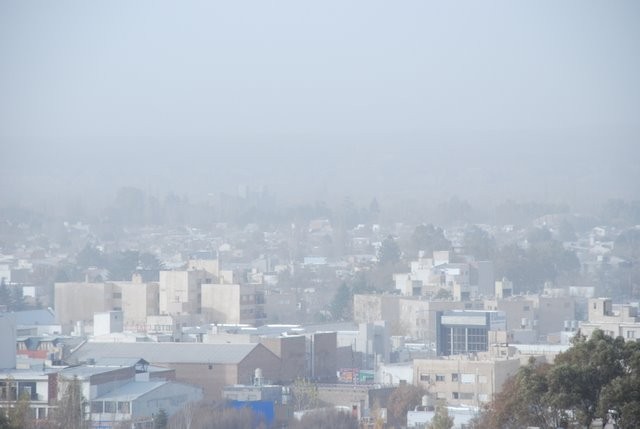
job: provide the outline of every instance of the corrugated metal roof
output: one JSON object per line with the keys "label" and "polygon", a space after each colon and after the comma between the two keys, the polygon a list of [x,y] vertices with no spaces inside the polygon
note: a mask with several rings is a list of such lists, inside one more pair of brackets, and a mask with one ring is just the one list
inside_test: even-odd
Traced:
{"label": "corrugated metal roof", "polygon": [[260,344],[214,344],[192,343],[85,343],[70,356],[71,360],[80,362],[92,359],[98,362],[106,358],[141,358],[151,363],[228,363],[235,364],[240,362]]}
{"label": "corrugated metal roof", "polygon": [[32,326],[37,325],[55,325],[55,316],[52,310],[46,309],[38,309],[32,310],[18,311],[14,313],[15,315],[16,325]]}
{"label": "corrugated metal roof", "polygon": [[141,396],[169,383],[165,381],[160,381],[158,382],[132,382],[111,391],[97,398],[93,399],[93,401],[109,400],[112,401],[129,401],[134,400]]}

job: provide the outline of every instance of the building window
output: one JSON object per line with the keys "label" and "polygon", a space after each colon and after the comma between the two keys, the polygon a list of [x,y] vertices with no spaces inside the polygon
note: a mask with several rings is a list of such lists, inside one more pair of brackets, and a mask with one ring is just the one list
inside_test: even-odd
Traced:
{"label": "building window", "polygon": [[459,374],[457,373],[452,373],[451,376],[451,381],[454,382],[458,382],[459,380]]}
{"label": "building window", "polygon": [[421,373],[420,376],[420,381],[425,382],[429,382],[430,380],[430,375],[428,374]]}
{"label": "building window", "polygon": [[91,412],[94,413],[103,413],[104,407],[104,403],[101,401],[92,401],[91,404]]}
{"label": "building window", "polygon": [[474,394],[470,392],[460,392],[459,395],[459,399],[464,400],[471,400],[474,398]]}
{"label": "building window", "polygon": [[628,331],[627,332],[627,339],[634,339],[635,337],[635,331],[630,331],[632,330]]}
{"label": "building window", "polygon": [[452,399],[459,399],[459,393],[457,392],[452,392]]}
{"label": "building window", "polygon": [[122,402],[118,402],[118,412],[121,414],[130,414],[130,402],[126,401]]}
{"label": "building window", "polygon": [[438,373],[435,377],[436,382],[444,382],[445,380],[445,376],[443,375],[439,375]]}
{"label": "building window", "polygon": [[523,311],[529,311],[530,309],[531,308],[527,305],[523,307]]}
{"label": "building window", "polygon": [[113,299],[121,299],[122,297],[122,293],[120,292],[114,292],[113,295]]}
{"label": "building window", "polygon": [[116,407],[116,402],[114,401],[105,401],[104,404],[104,413],[116,413],[117,408]]}
{"label": "building window", "polygon": [[462,373],[460,378],[462,383],[467,384],[471,384],[475,382],[475,375],[473,374],[466,374]]}

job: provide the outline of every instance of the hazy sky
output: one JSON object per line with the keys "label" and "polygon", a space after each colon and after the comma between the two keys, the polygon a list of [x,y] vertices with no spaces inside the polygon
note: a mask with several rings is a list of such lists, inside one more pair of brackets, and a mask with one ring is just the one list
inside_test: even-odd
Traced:
{"label": "hazy sky", "polygon": [[516,197],[575,199],[613,196],[640,197],[640,1],[493,1],[489,2],[367,1],[172,1],[0,1],[0,144],[2,152],[1,192],[4,196],[57,195],[61,192],[110,191],[126,183],[159,193],[165,190],[207,192],[233,188],[237,183],[266,184],[278,192],[362,193],[366,196],[421,192],[439,197],[451,192],[469,199]]}

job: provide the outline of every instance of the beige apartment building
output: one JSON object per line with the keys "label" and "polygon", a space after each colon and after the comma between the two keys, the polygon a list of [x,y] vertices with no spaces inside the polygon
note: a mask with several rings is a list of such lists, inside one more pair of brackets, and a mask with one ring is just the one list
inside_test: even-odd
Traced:
{"label": "beige apartment building", "polygon": [[506,316],[506,328],[508,331],[519,330],[525,330],[537,328],[537,319],[535,301],[523,296],[508,297],[510,298],[500,299],[484,300],[484,308],[487,310],[504,312]]}
{"label": "beige apartment building", "polygon": [[638,308],[630,305],[613,305],[611,298],[591,298],[588,302],[588,321],[580,323],[580,332],[588,337],[597,329],[601,330],[606,334],[615,337],[621,336],[626,340],[638,340],[640,337],[640,318],[638,315]]}
{"label": "beige apartment building", "polygon": [[495,394],[499,393],[504,383],[511,375],[515,374],[520,366],[520,359],[512,357],[491,357],[488,352],[470,356],[459,355],[436,359],[415,359],[413,364],[414,374],[414,383],[425,388],[437,399],[446,401],[447,405],[458,406],[472,406],[477,407],[492,400]]}
{"label": "beige apartment building", "polygon": [[101,313],[113,311],[123,311],[125,330],[144,330],[147,316],[158,314],[159,288],[158,283],[144,283],[139,276],[134,275],[132,282],[101,282],[97,283],[77,282],[56,283],[54,301],[56,317],[56,321],[62,325],[63,332],[69,333],[77,323],[92,325],[94,313]]}
{"label": "beige apartment building", "polygon": [[[143,332],[146,330],[146,325],[147,317],[159,314],[159,287],[158,283],[144,283],[140,277],[134,275],[132,282],[114,282],[115,287],[121,292],[121,308],[123,312],[124,320],[124,331]],[[118,293],[116,289],[115,293]]]}
{"label": "beige apartment building", "polygon": [[242,324],[259,325],[264,323],[266,319],[264,308],[264,290],[262,284],[220,284],[206,283],[201,285],[201,306],[202,314],[206,321],[213,323],[234,324]]}
{"label": "beige apartment building", "polygon": [[408,335],[415,339],[419,339],[428,343],[435,343],[436,333],[436,316],[439,311],[470,309],[483,309],[483,302],[469,302],[438,300],[428,300],[417,297],[378,294],[364,295],[354,295],[353,313],[355,323],[373,322],[384,319],[389,325],[393,335]]}
{"label": "beige apartment building", "polygon": [[201,285],[204,283],[212,283],[214,275],[204,270],[187,270],[185,271],[160,271],[159,278],[159,313],[170,315],[196,314],[201,312]]}
{"label": "beige apartment building", "polygon": [[54,301],[56,318],[56,322],[60,324],[64,333],[69,333],[77,323],[91,325],[94,313],[99,313],[122,309],[121,290],[113,283],[109,283],[101,282],[97,283],[75,282],[67,282],[63,283],[55,283],[54,288]]}

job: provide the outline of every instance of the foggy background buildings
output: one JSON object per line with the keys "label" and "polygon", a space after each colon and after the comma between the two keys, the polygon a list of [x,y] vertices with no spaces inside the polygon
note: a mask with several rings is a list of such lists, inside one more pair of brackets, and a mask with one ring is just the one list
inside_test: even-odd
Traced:
{"label": "foggy background buildings", "polygon": [[4,2],[0,7],[0,140],[3,162],[0,171],[0,190],[4,204],[57,204],[66,199],[80,198],[90,206],[111,200],[120,186],[133,186],[160,197],[170,191],[202,200],[212,193],[235,190],[238,185],[266,186],[283,201],[341,200],[346,194],[365,201],[446,200],[453,194],[476,205],[492,205],[508,199],[567,203],[578,209],[609,198],[637,198],[640,178],[638,141],[640,109],[639,5],[632,1],[609,3],[559,2],[463,4],[359,2],[256,2],[252,4],[195,2],[176,4],[161,1],[132,3]]}

